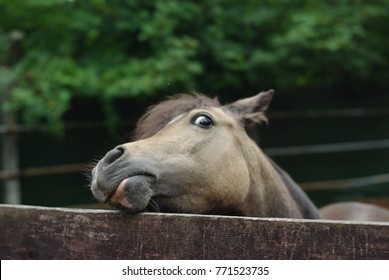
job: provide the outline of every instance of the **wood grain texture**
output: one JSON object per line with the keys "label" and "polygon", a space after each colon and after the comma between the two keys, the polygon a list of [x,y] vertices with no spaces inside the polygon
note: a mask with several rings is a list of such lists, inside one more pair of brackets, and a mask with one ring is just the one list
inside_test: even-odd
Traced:
{"label": "wood grain texture", "polygon": [[165,214],[145,213],[134,215],[112,210],[93,210],[0,205],[0,259],[7,259],[389,259],[389,223],[367,223],[257,218],[175,214]]}

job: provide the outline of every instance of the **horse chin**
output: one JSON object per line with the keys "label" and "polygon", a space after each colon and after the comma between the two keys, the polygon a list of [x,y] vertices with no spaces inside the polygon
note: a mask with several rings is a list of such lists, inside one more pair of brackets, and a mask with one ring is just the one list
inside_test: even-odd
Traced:
{"label": "horse chin", "polygon": [[153,193],[151,187],[155,180],[154,176],[142,175],[137,175],[125,179],[119,184],[115,191],[109,199],[108,202],[113,207],[126,210],[132,213],[137,213],[145,210],[148,205]]}

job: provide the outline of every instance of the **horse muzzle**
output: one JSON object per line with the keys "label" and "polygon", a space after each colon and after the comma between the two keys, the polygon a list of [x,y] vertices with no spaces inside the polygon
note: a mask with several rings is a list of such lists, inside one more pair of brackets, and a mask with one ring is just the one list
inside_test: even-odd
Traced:
{"label": "horse muzzle", "polygon": [[92,176],[91,189],[94,196],[99,202],[108,203],[116,208],[124,209],[132,213],[136,213],[146,209],[153,194],[152,187],[157,180],[157,174],[149,169],[153,169],[143,162],[136,162],[125,156],[124,150],[120,146],[107,153],[105,157],[101,159],[92,171]]}

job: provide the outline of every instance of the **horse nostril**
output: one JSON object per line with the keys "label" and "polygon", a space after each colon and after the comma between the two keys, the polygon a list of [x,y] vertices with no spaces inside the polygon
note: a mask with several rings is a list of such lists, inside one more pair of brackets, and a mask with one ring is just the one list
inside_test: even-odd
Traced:
{"label": "horse nostril", "polygon": [[108,152],[103,159],[103,166],[107,166],[111,164],[121,157],[124,153],[124,148],[120,146],[119,146],[114,149]]}

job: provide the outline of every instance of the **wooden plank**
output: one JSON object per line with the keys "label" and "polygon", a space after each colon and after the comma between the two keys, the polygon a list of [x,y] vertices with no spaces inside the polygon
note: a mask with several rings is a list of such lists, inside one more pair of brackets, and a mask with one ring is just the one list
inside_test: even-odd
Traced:
{"label": "wooden plank", "polygon": [[0,210],[0,259],[7,259],[389,259],[389,223],[367,223],[323,221],[238,217],[174,214],[145,213],[134,215],[112,210],[89,210],[1,205]]}

